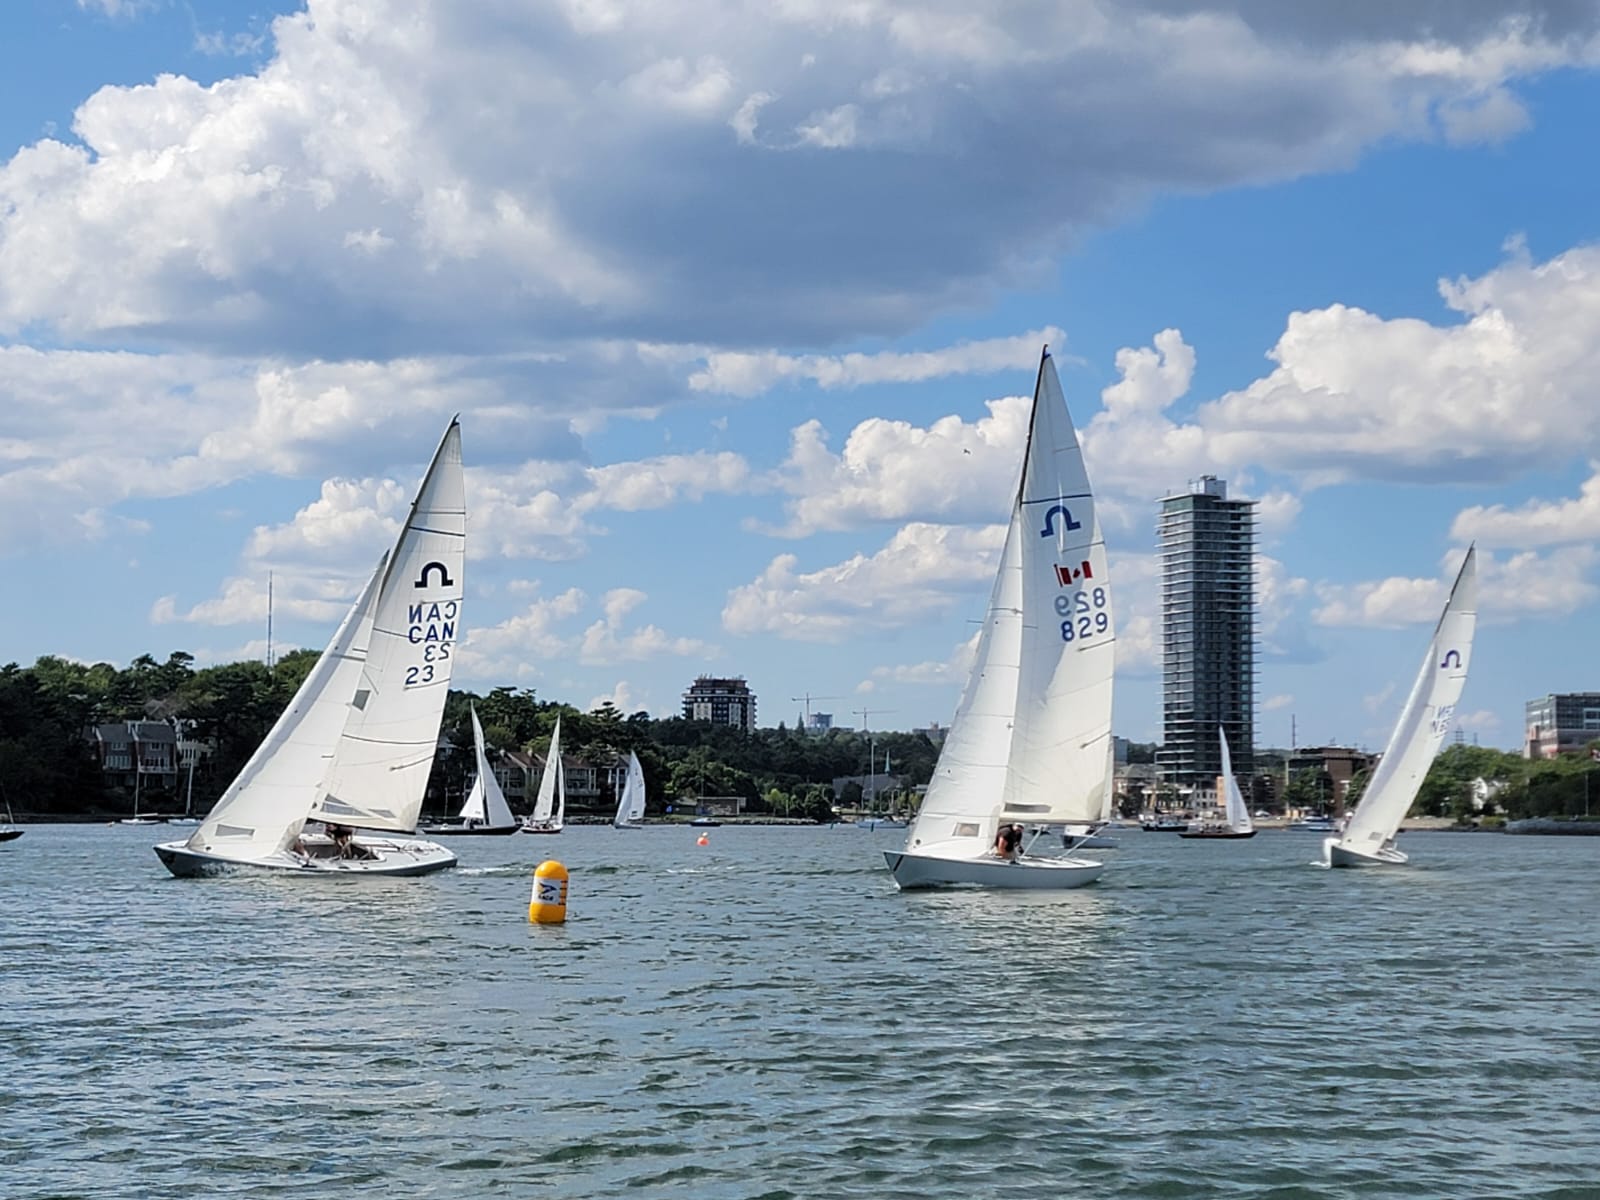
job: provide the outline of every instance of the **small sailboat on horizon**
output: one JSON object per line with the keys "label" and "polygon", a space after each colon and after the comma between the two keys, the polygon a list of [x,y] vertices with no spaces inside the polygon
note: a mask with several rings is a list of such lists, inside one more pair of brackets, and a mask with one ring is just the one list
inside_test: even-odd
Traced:
{"label": "small sailboat on horizon", "polygon": [[533,810],[520,827],[522,832],[536,834],[559,834],[564,826],[565,794],[565,776],[561,750],[561,718],[557,714]]}
{"label": "small sailboat on horizon", "polygon": [[1407,815],[1430,766],[1446,738],[1455,709],[1465,685],[1475,629],[1476,613],[1475,545],[1469,547],[1438,622],[1410,694],[1370,782],[1339,836],[1324,840],[1324,865],[1335,867],[1402,866],[1410,860],[1395,845],[1400,824]]}
{"label": "small sailboat on horizon", "polygon": [[425,826],[419,831],[431,835],[461,836],[478,835],[493,836],[515,834],[520,827],[488,762],[482,727],[474,705],[469,709],[474,740],[476,775],[460,810],[456,822]]}
{"label": "small sailboat on horizon", "polygon": [[[341,875],[420,875],[456,865],[456,855],[439,844],[413,837],[434,758],[460,625],[465,531],[465,508],[459,422],[452,419],[431,461],[393,549],[385,554],[283,714],[190,838],[155,846],[155,853],[175,876],[199,876],[240,868]],[[325,833],[306,833],[309,821],[325,822]],[[404,835],[374,838],[364,830]]]}
{"label": "small sailboat on horizon", "polygon": [[1218,727],[1221,755],[1221,775],[1224,797],[1224,820],[1220,823],[1200,823],[1182,831],[1179,836],[1184,839],[1247,839],[1255,836],[1256,830],[1232,769],[1230,752],[1225,731]]}
{"label": "small sailboat on horizon", "polygon": [[883,854],[897,886],[906,889],[959,885],[1013,889],[1062,889],[1083,886],[1102,874],[1104,863],[1076,857],[996,853],[1002,826],[1087,824],[1105,819],[1112,783],[1111,723],[1115,644],[1109,572],[1090,482],[1048,347],[1041,356],[1018,488],[971,674],[903,850]]}
{"label": "small sailboat on horizon", "polygon": [[635,752],[630,751],[625,783],[619,799],[618,806],[612,823],[615,828],[622,829],[643,828],[646,803],[646,791],[642,767]]}

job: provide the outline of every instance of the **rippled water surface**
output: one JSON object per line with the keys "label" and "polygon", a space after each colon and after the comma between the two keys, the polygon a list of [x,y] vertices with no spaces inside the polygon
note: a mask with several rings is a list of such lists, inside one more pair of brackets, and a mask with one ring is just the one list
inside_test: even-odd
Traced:
{"label": "rippled water surface", "polygon": [[[1414,868],[1393,872],[1315,870],[1316,836],[1269,831],[1248,842],[1195,842],[1125,830],[1100,883],[1057,895],[895,892],[878,854],[904,834],[848,828],[716,828],[703,848],[689,829],[571,828],[559,837],[458,839],[463,868],[420,880],[170,879],[149,850],[159,828],[38,826],[0,851],[0,1193],[7,1197],[866,1197],[1537,1197],[1600,1198],[1597,925],[1600,839],[1407,834]],[[526,921],[533,866],[556,856],[573,872],[569,923],[537,928]]]}

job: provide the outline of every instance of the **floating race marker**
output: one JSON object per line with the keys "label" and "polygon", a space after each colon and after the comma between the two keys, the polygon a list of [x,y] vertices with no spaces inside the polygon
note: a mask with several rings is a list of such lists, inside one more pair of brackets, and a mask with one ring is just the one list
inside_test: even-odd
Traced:
{"label": "floating race marker", "polygon": [[529,922],[542,924],[565,923],[567,898],[569,874],[566,868],[559,861],[547,860],[536,867],[529,909]]}

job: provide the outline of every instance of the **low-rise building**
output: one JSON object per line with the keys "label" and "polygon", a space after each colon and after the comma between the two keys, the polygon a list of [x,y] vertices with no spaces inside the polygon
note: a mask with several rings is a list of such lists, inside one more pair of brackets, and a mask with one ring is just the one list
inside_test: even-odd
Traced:
{"label": "low-rise building", "polygon": [[1525,757],[1533,759],[1552,759],[1563,753],[1582,753],[1590,742],[1600,739],[1600,693],[1568,693],[1547,695],[1527,702],[1525,708]]}

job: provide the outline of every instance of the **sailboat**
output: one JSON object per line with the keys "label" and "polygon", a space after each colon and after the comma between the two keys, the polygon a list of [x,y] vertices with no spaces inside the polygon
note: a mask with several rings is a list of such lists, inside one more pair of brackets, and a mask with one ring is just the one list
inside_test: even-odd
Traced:
{"label": "sailboat", "polygon": [[133,811],[131,817],[118,819],[117,823],[124,825],[150,825],[160,823],[159,818],[148,816],[141,816],[139,810],[142,774],[143,775],[138,735],[136,732],[133,736],[132,748],[135,782],[133,798]]}
{"label": "sailboat", "polygon": [[1112,779],[1111,723],[1115,633],[1106,557],[1086,469],[1048,348],[1041,357],[1020,481],[974,664],[922,804],[901,851],[884,852],[895,882],[902,889],[961,884],[1017,889],[1065,889],[1087,884],[1102,874],[1103,863],[1072,856],[996,855],[997,835],[1006,824],[1062,825],[1101,820],[1107,810]]}
{"label": "sailboat", "polygon": [[564,824],[565,792],[565,777],[560,745],[561,724],[559,714],[555,723],[546,757],[546,765],[542,773],[534,809],[521,827],[523,833],[554,834],[561,832]]}
{"label": "sailboat", "polygon": [[[415,830],[433,760],[460,627],[465,513],[459,422],[452,419],[435,453],[395,545],[381,561],[285,711],[189,839],[157,845],[154,851],[174,875],[191,876],[244,867],[322,874],[421,875],[456,865],[456,855],[439,844],[408,836]],[[307,821],[325,822],[325,833],[309,833]],[[376,837],[356,829],[407,835]]]}
{"label": "sailboat", "polygon": [[6,821],[0,828],[0,842],[4,842],[14,840],[23,836],[25,830],[15,826],[12,812],[8,798],[5,802]]}
{"label": "sailboat", "polygon": [[1324,840],[1325,864],[1337,867],[1404,865],[1409,858],[1394,845],[1400,824],[1409,810],[1429,767],[1443,743],[1466,680],[1476,622],[1476,584],[1475,547],[1470,545],[1437,625],[1407,702],[1368,786],[1341,834]]}
{"label": "sailboat", "polygon": [[200,820],[192,815],[192,802],[194,771],[197,754],[191,752],[188,765],[185,808],[183,814],[178,817],[169,818],[167,824],[186,826],[199,824]]}
{"label": "sailboat", "polygon": [[630,752],[625,784],[620,797],[613,824],[617,829],[642,828],[646,801],[645,783],[641,765],[636,753]]}
{"label": "sailboat", "polygon": [[1245,839],[1253,837],[1256,831],[1231,766],[1231,757],[1225,732],[1219,726],[1219,737],[1221,749],[1221,775],[1225,796],[1224,821],[1220,823],[1205,823],[1192,825],[1178,836],[1187,839]]}
{"label": "sailboat", "polygon": [[474,738],[477,775],[459,813],[457,822],[423,827],[421,832],[433,835],[508,835],[518,832],[519,824],[512,813],[487,759],[481,724],[474,705],[471,709],[471,720]]}

